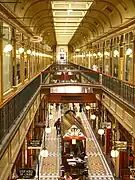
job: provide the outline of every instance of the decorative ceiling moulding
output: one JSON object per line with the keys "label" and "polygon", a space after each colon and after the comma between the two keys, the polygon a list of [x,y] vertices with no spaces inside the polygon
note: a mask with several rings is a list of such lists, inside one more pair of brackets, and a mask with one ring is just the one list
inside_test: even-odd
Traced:
{"label": "decorative ceiling moulding", "polygon": [[[123,12],[122,9],[123,8],[123,11],[124,9],[126,13],[127,7],[125,10],[126,4],[122,4],[122,2],[119,3],[119,1],[115,1],[115,0],[111,2],[107,0],[103,0],[99,1],[94,1],[94,2],[91,7],[88,11],[85,17],[84,22],[86,18],[87,20],[87,17],[91,17],[92,14],[94,17],[94,11],[97,12],[98,16],[95,18],[99,17],[99,22],[101,22],[104,28],[104,32],[106,32],[107,33],[102,33],[102,32],[98,34],[98,37],[94,36],[94,38],[88,41],[92,43],[96,41],[100,40],[106,36],[113,33],[116,33],[116,29],[114,30],[113,26],[115,26],[111,23],[114,22],[111,20],[111,16],[108,16],[108,13],[106,12],[110,11],[110,15],[111,13],[115,13],[117,18],[119,19],[117,20],[119,20],[117,24],[122,25],[124,18],[124,17],[121,12]],[[73,43],[76,39],[74,36],[70,42],[71,43]],[[102,11],[103,8],[105,8],[109,11]],[[99,9],[100,5],[102,5],[102,8]],[[118,6],[119,4],[122,8],[117,8],[120,6]],[[87,46],[88,43],[85,43],[87,44],[83,46]],[[106,19],[107,25],[105,22]],[[90,22],[89,19],[88,22]]]}
{"label": "decorative ceiling moulding", "polygon": [[[97,42],[101,40],[106,40],[108,37],[108,40],[110,36],[111,37],[115,35],[115,36],[125,33],[130,31],[128,30],[133,30],[135,27],[135,19],[134,19],[132,20],[131,20],[122,24],[122,25],[118,27],[114,27],[114,30],[110,30],[112,31],[106,33],[100,37],[96,38],[91,41],[91,43]],[[84,45],[87,46],[87,45],[88,44]]]}

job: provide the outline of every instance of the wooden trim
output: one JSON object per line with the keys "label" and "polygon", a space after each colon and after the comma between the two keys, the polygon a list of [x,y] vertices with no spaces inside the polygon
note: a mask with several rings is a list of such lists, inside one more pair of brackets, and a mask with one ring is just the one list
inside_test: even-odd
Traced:
{"label": "wooden trim", "polygon": [[23,85],[21,84],[15,92],[12,90],[11,93],[9,93],[6,97],[5,95],[5,100],[4,98],[3,102],[0,103],[0,108],[1,108],[6,104],[19,93],[29,84],[39,75],[40,75],[40,73],[38,74],[28,82],[27,83]]}

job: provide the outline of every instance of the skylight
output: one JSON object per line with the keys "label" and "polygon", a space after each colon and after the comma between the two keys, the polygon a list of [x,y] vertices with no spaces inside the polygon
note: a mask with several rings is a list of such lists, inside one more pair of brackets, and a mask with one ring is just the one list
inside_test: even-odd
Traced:
{"label": "skylight", "polygon": [[90,7],[92,3],[93,2],[80,2],[60,1],[53,1],[51,2],[52,6],[52,9],[54,21],[54,25],[56,36],[57,43],[58,45],[62,44],[63,45],[67,45],[74,34],[76,30],[80,24],[80,23],[87,12],[87,11]]}

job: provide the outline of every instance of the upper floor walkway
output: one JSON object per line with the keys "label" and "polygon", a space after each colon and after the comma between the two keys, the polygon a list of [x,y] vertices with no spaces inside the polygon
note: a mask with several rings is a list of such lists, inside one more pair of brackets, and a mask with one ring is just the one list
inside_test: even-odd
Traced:
{"label": "upper floor walkway", "polygon": [[[12,138],[11,131],[15,134],[15,128],[18,127],[21,122],[22,118],[26,112],[26,109],[28,112],[30,105],[33,101],[34,97],[36,97],[40,90],[45,88],[54,89],[50,87],[62,86],[61,87],[66,86],[70,87],[70,94],[73,89],[71,86],[75,87],[76,86],[81,87],[78,92],[81,93],[93,93],[95,89],[108,92],[115,98],[122,102],[128,107],[134,110],[135,108],[135,100],[134,96],[135,92],[135,85],[120,80],[110,76],[105,75],[89,69],[71,63],[69,64],[53,64],[44,71],[39,75],[29,84],[21,91],[13,97],[4,105],[0,109],[0,144],[1,142],[0,149],[2,151],[6,148],[5,144]],[[10,134],[9,138],[4,138],[8,135],[6,134]],[[76,93],[76,89],[74,87]],[[53,91],[54,93],[56,89]]]}

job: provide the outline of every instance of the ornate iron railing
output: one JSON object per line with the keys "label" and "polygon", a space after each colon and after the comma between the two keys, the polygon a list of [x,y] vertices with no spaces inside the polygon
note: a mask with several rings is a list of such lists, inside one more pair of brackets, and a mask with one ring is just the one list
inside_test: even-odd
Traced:
{"label": "ornate iron railing", "polygon": [[26,105],[30,100],[36,92],[40,85],[40,75],[39,75],[29,84],[20,92],[15,96],[6,104],[2,107],[0,109],[0,142],[2,141],[5,136],[9,131],[10,129],[16,121],[16,120],[19,116],[23,110]]}
{"label": "ornate iron railing", "polygon": [[117,96],[128,103],[129,104],[135,107],[135,85],[125,82],[110,76],[104,75],[102,75],[102,83],[103,87],[104,87],[110,90]]}

